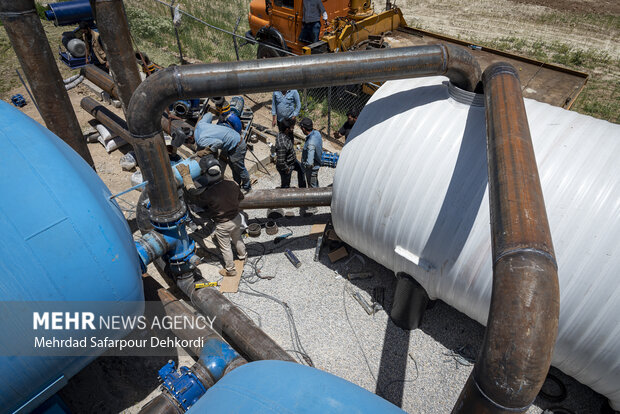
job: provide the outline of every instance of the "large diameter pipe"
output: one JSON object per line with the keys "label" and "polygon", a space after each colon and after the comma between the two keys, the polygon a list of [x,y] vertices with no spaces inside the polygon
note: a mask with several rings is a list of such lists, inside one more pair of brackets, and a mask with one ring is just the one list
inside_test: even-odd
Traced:
{"label": "large diameter pipe", "polygon": [[237,307],[230,302],[224,295],[212,288],[195,289],[193,276],[177,279],[177,286],[190,298],[192,303],[206,315],[215,320],[213,325],[218,330],[222,332],[222,336],[239,352],[249,360],[279,360],[296,362],[293,358],[262,330]]}
{"label": "large diameter pipe", "polygon": [[98,102],[90,97],[84,97],[80,103],[81,107],[89,113],[109,130],[111,131],[113,136],[118,136],[130,143],[133,141],[133,137],[129,133],[126,122],[120,117]]}
{"label": "large diameter pipe", "polygon": [[130,102],[127,118],[130,131],[137,141],[134,146],[140,165],[145,166],[143,173],[149,182],[151,198],[151,218],[157,221],[168,220],[179,216],[184,207],[178,196],[170,167],[161,163],[165,149],[161,133],[160,116],[167,106],[178,99],[233,95],[244,93],[266,92],[285,89],[321,87],[356,83],[368,81],[379,81],[435,75],[447,75],[454,84],[466,90],[473,91],[479,82],[480,68],[471,55],[463,49],[447,45],[422,46],[333,54],[327,54],[247,61],[179,66],[165,69],[149,77],[138,87]]}
{"label": "large diameter pipe", "polygon": [[559,310],[559,288],[556,263],[545,206],[517,71],[508,63],[497,63],[488,67],[482,75],[486,102],[487,132],[487,148],[493,260],[493,288],[488,322],[483,345],[474,368],[461,394],[453,412],[458,413],[506,413],[525,412],[534,400],[544,381],[549,368],[558,328]]}
{"label": "large diameter pipe", "polygon": [[94,8],[97,25],[106,55],[117,89],[118,96],[125,114],[127,114],[127,110],[132,95],[141,82],[141,80],[136,61],[128,23],[122,0],[91,0],[91,4]]}
{"label": "large diameter pipe", "polygon": [[94,163],[88,148],[68,95],[44,30],[35,8],[34,0],[1,0],[0,5],[0,17],[26,77],[32,89],[33,94],[47,128],[63,140],[87,162],[94,169]]}
{"label": "large diameter pipe", "polygon": [[263,190],[254,190],[245,195],[244,199],[240,203],[240,209],[246,209],[284,208],[301,207],[324,206],[331,206],[332,192],[332,187],[326,187],[324,188],[290,188]]}
{"label": "large diameter pipe", "polygon": [[81,68],[81,74],[87,79],[110,95],[113,98],[118,99],[118,93],[116,85],[112,77],[106,72],[95,65],[89,64]]}

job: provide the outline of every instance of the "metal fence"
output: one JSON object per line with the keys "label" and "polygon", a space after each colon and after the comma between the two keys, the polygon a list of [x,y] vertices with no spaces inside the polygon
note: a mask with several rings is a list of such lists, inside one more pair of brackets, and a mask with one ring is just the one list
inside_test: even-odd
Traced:
{"label": "metal fence", "polygon": [[[229,30],[219,27],[194,14],[182,9],[177,1],[151,0],[155,3],[169,8],[168,18],[161,16],[152,20],[143,16],[130,16],[130,20],[140,36],[144,37],[165,49],[169,47],[165,39],[160,39],[161,34],[156,32],[167,31],[172,34],[178,53],[176,58],[180,64],[191,62],[190,56],[201,61],[227,61],[256,59],[258,43],[246,38],[239,28],[247,25],[241,19],[247,17],[246,10],[241,17],[237,17],[233,29]],[[372,84],[360,85],[352,85],[299,90],[302,106],[300,118],[306,116],[313,120],[315,128],[327,137],[333,137],[347,119],[347,112],[353,109],[359,113],[370,97],[369,92],[378,87]],[[291,52],[263,43],[261,44],[276,50],[282,55],[295,55]],[[340,138],[340,143],[345,142]]]}

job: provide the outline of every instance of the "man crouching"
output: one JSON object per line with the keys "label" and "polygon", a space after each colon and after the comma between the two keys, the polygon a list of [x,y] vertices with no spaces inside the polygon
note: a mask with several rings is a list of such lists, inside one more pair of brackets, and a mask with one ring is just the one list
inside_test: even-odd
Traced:
{"label": "man crouching", "polygon": [[221,269],[219,273],[223,276],[237,276],[234,264],[231,243],[235,246],[239,260],[245,260],[247,255],[245,246],[241,238],[241,220],[239,204],[244,197],[238,184],[233,181],[223,179],[220,165],[213,155],[200,158],[199,164],[205,181],[205,186],[196,188],[190,174],[189,168],[182,164],[176,166],[183,179],[184,190],[187,203],[199,206],[205,210],[205,214],[213,219],[216,225],[214,243],[221,252],[225,265],[225,269]]}

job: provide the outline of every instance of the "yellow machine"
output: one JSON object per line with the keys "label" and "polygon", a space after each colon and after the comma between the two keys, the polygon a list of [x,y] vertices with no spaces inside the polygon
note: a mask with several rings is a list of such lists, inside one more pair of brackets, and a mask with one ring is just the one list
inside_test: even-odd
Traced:
{"label": "yellow machine", "polygon": [[[250,30],[246,36],[276,47],[281,50],[259,45],[257,58],[284,56],[288,52],[296,54],[307,54],[344,51],[372,47],[382,47],[381,36],[385,33],[407,26],[400,9],[391,7],[389,1],[385,11],[375,14],[370,0],[322,0],[328,16],[328,27],[322,26],[320,40],[312,45],[298,41],[302,26],[303,0],[251,0],[249,18]],[[372,39],[375,35],[380,39]]]}

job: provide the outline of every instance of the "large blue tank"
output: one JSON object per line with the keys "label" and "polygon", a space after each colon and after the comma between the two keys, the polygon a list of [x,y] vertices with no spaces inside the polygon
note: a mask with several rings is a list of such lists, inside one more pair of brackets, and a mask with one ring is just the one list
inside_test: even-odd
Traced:
{"label": "large blue tank", "polygon": [[382,398],[352,383],[321,370],[289,362],[279,361],[255,361],[237,368],[227,374],[212,387],[187,412],[191,414],[210,413],[235,413],[278,414],[282,413],[311,414],[315,413],[330,414],[342,413],[351,414],[403,414],[404,411]]}
{"label": "large blue tank", "polygon": [[[111,193],[93,170],[65,143],[46,129],[5,102],[0,101],[0,190],[2,195],[0,205],[0,252],[0,373],[0,411],[31,410],[55,392],[97,355],[70,357],[14,356],[14,347],[17,340],[31,333],[32,325],[24,326],[14,322],[22,315],[15,310],[20,306],[26,309],[56,302],[87,303],[102,313],[111,312],[128,303],[124,314],[137,315],[143,311],[143,294],[139,261],[130,230],[118,205],[109,199]],[[122,336],[127,332],[118,331],[117,335]]]}

